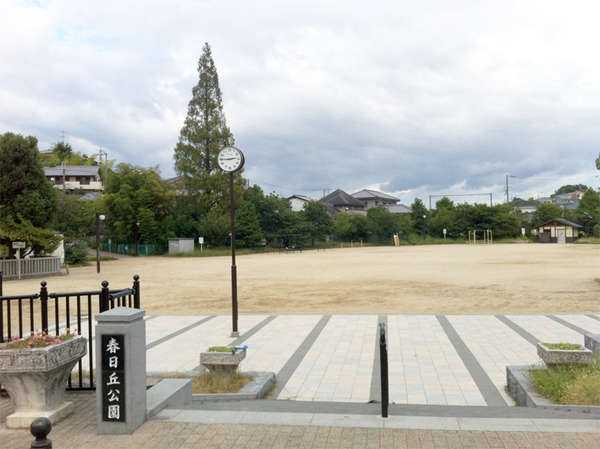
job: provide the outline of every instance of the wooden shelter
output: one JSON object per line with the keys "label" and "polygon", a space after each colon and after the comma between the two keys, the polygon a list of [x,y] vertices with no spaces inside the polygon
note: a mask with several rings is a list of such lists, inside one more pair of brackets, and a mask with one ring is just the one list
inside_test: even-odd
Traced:
{"label": "wooden shelter", "polygon": [[578,239],[579,230],[582,226],[561,218],[556,218],[537,226],[539,234],[539,243],[573,243]]}

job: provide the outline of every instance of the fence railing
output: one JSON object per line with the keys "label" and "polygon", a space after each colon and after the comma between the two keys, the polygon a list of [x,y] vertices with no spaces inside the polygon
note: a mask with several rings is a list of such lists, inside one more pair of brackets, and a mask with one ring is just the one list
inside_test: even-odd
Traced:
{"label": "fence railing", "polygon": [[61,266],[60,258],[56,257],[45,257],[41,258],[34,258],[18,259],[0,260],[0,271],[2,271],[5,278],[17,278],[33,276],[39,276],[59,274]]}
{"label": "fence railing", "polygon": [[68,381],[67,389],[95,390],[94,369],[93,323],[93,315],[119,306],[140,308],[140,287],[139,276],[135,274],[132,288],[110,290],[108,281],[102,281],[102,289],[95,291],[60,293],[48,293],[46,280],[41,282],[40,292],[30,295],[0,296],[0,343],[11,341],[18,335],[20,339],[29,336],[32,331],[39,330],[58,336],[70,329],[76,329],[76,333],[87,337],[88,353],[77,365],[78,376],[71,375]]}

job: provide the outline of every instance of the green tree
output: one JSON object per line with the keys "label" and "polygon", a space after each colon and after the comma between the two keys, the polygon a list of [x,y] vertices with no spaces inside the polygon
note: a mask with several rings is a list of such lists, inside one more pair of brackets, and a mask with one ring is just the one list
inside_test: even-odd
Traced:
{"label": "green tree", "polygon": [[[234,143],[233,135],[227,125],[222,103],[222,94],[219,85],[218,73],[211,54],[211,47],[206,42],[198,64],[199,81],[192,91],[192,98],[189,103],[187,115],[174,152],[175,170],[181,180],[184,192],[192,198],[188,203],[189,212],[197,223],[201,216],[218,206],[224,213],[229,207],[229,174],[222,171],[218,165],[217,157],[221,148]],[[245,182],[238,171],[235,175],[236,185],[236,204],[240,204]]]}
{"label": "green tree", "polygon": [[594,226],[600,223],[600,195],[592,189],[588,189],[582,197],[575,215],[577,222],[583,226],[583,231],[588,235],[592,234]]}
{"label": "green tree", "polygon": [[304,232],[309,235],[313,247],[317,240],[322,240],[332,232],[333,228],[332,220],[327,211],[326,207],[321,201],[312,200],[307,202],[303,205],[303,209],[300,213],[301,219],[304,223]]}
{"label": "green tree", "polygon": [[143,244],[165,243],[168,238],[175,237],[174,230],[174,222],[172,214],[174,206],[175,193],[167,182],[162,180],[158,168],[146,168],[120,163],[112,174],[102,202],[101,209],[106,215],[106,224],[116,236],[130,243]]}
{"label": "green tree", "polygon": [[58,158],[61,162],[63,161],[72,155],[73,155],[73,150],[70,144],[63,142],[58,142],[53,146],[52,151]]}
{"label": "green tree", "polygon": [[393,234],[398,233],[398,223],[395,215],[390,212],[387,208],[381,207],[373,207],[368,209],[367,213],[367,217],[371,234],[380,242],[388,241],[392,239]]}
{"label": "green tree", "polygon": [[254,185],[244,191],[244,199],[251,202],[255,207],[259,217],[260,226],[264,233],[267,240],[272,243],[276,240],[283,234],[288,234],[297,233],[298,218],[296,213],[291,210],[291,205],[288,199],[280,197],[274,193],[265,196],[263,191],[258,185]]}
{"label": "green tree", "polygon": [[578,184],[574,185],[566,185],[562,186],[552,195],[550,196],[553,198],[557,196],[562,194],[566,194],[578,191],[584,191],[588,189],[587,185],[581,184]]}
{"label": "green tree", "polygon": [[558,218],[564,218],[565,209],[553,204],[542,204],[537,207],[536,211],[532,215],[532,223],[534,227],[536,227],[553,219]]}
{"label": "green tree", "polygon": [[39,255],[42,251],[51,252],[56,248],[58,241],[52,232],[47,230],[53,222],[58,206],[58,193],[46,179],[40,160],[37,145],[37,139],[32,136],[25,137],[8,132],[0,136],[0,228],[2,232],[0,236],[0,242],[11,247],[11,242],[16,239],[26,241],[33,252]]}
{"label": "green tree", "polygon": [[597,170],[600,170],[600,152],[599,155],[597,159],[596,160],[596,166]]}
{"label": "green tree", "polygon": [[230,215],[217,209],[214,209],[206,214],[201,218],[198,226],[198,230],[201,236],[205,237],[207,245],[218,246],[223,246],[230,245],[230,234],[231,228]]}
{"label": "green tree", "polygon": [[334,235],[343,241],[358,241],[367,239],[369,235],[370,229],[369,225],[370,225],[368,218],[364,215],[356,213],[351,213],[347,214],[343,213],[337,213],[332,218],[333,229],[332,231]]}
{"label": "green tree", "polygon": [[264,234],[261,228],[259,220],[259,216],[253,203],[249,201],[243,201],[235,213],[236,223],[236,245],[242,248],[248,248],[258,246],[264,239]]}
{"label": "green tree", "polygon": [[427,227],[427,222],[428,212],[422,200],[417,197],[411,205],[411,217],[413,225],[415,231],[424,235]]}

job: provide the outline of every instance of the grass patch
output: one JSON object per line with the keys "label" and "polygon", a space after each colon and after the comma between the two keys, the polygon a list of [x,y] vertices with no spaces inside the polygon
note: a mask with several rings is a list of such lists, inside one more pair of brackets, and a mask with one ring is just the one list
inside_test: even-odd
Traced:
{"label": "grass patch", "polygon": [[543,370],[529,370],[529,376],[533,389],[538,393],[550,399],[558,404],[569,405],[581,405],[600,406],[600,355],[596,355],[593,364],[585,365],[574,364],[568,365],[555,365]]}
{"label": "grass patch", "polygon": [[542,345],[549,349],[556,350],[581,350],[584,348],[580,345],[578,344],[562,343],[563,342],[555,344],[546,343],[542,343]]}
{"label": "grass patch", "polygon": [[600,244],[600,238],[592,237],[586,237],[584,238],[580,238],[575,241],[576,244]]}
{"label": "grass patch", "polygon": [[[232,375],[225,373],[213,374],[215,373],[203,373],[191,378],[192,382],[192,388],[193,394],[212,394],[235,393],[239,392],[246,384],[254,380],[254,376],[244,373],[237,372]],[[189,376],[177,374],[172,375],[166,377],[168,378],[190,378]]]}

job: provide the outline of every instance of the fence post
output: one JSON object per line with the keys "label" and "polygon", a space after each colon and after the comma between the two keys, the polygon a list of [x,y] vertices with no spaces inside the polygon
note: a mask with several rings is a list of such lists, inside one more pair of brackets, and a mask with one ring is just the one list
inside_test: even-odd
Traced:
{"label": "fence post", "polygon": [[135,274],[134,277],[133,290],[134,288],[134,308],[139,309],[140,309],[141,305],[140,288],[139,275]]}
{"label": "fence post", "polygon": [[100,313],[104,312],[108,310],[109,310],[109,287],[108,289],[109,282],[105,280],[103,281],[102,282],[102,289],[100,295]]}
{"label": "fence post", "polygon": [[4,271],[0,270],[0,296],[3,296],[3,272]]}
{"label": "fence post", "polygon": [[380,356],[381,386],[382,418],[388,418],[389,391],[388,366],[387,348],[385,330],[385,323],[380,323]]}
{"label": "fence post", "polygon": [[42,331],[48,333],[48,294],[47,285],[46,281],[42,281],[41,284],[40,296],[41,306],[41,311]]}

